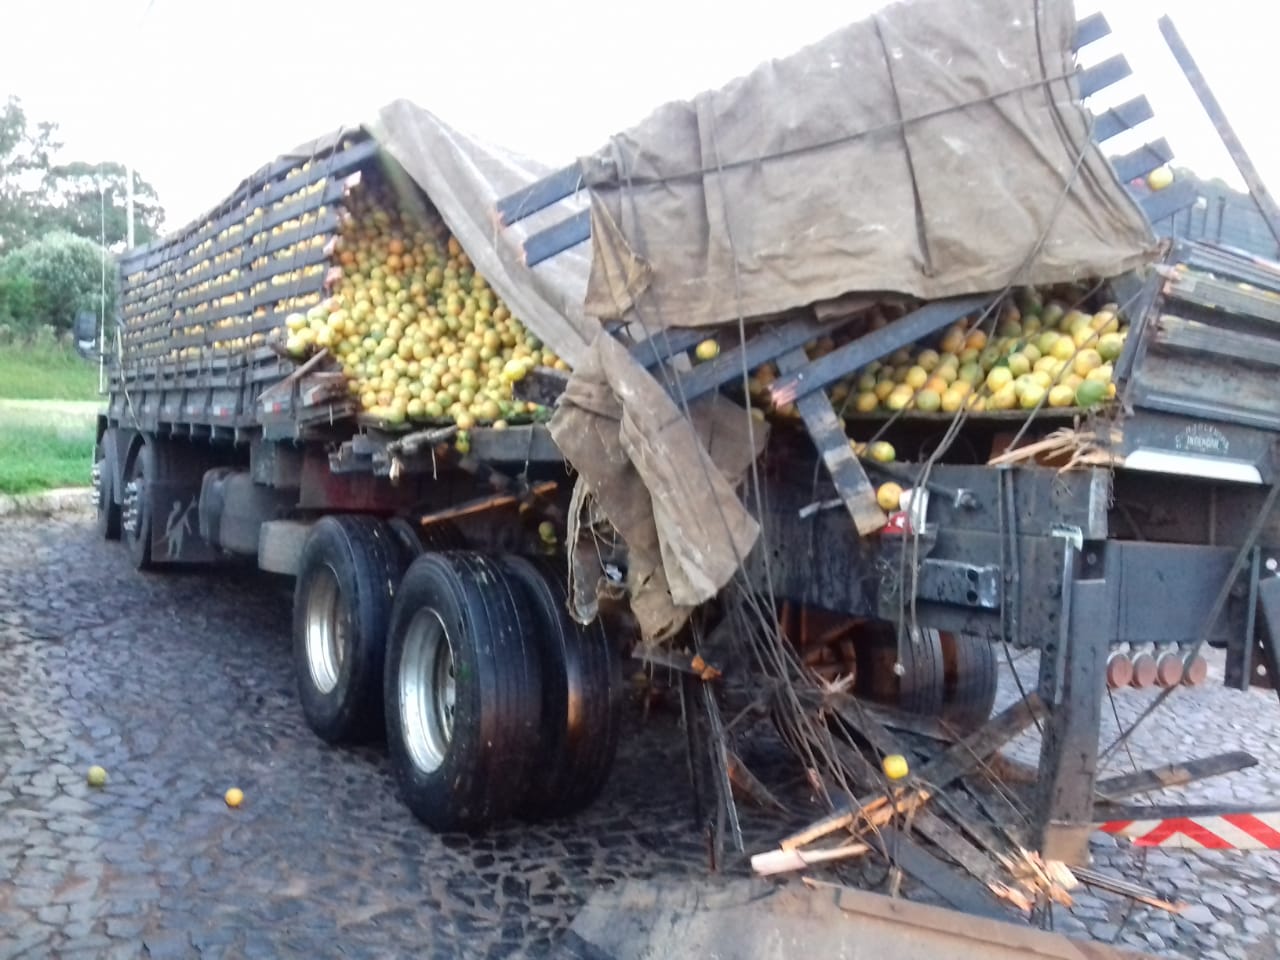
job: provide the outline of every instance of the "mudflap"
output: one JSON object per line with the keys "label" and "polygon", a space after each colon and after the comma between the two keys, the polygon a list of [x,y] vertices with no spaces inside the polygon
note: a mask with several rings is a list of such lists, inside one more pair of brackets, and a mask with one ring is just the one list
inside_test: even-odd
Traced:
{"label": "mudflap", "polygon": [[189,483],[157,484],[151,493],[155,511],[151,531],[151,554],[155,562],[165,564],[210,564],[220,560],[221,556],[199,533],[199,486],[192,488]]}
{"label": "mudflap", "polygon": [[1090,941],[1073,940],[1055,933],[842,887],[816,887],[745,880],[719,884],[664,885],[630,880],[611,890],[597,892],[587,902],[565,936],[559,955],[584,960],[640,960],[646,958],[752,957],[767,960],[801,957],[893,958],[897,960],[1010,960],[1028,957],[1067,960],[1116,960],[1151,956]]}

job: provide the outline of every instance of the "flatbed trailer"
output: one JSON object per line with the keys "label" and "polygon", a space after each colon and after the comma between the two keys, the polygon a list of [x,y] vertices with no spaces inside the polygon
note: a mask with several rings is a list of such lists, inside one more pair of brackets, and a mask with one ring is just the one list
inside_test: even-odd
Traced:
{"label": "flatbed trailer", "polygon": [[[583,626],[569,616],[564,547],[576,506],[565,461],[542,422],[473,427],[461,449],[449,422],[396,425],[363,412],[320,352],[305,362],[283,348],[282,323],[325,298],[344,199],[396,166],[364,130],[344,130],[273,162],[244,181],[220,207],[182,232],[121,258],[122,316],[106,345],[113,349],[107,410],[99,419],[94,473],[100,532],[121,539],[140,570],[249,558],[263,570],[295,576],[294,649],[302,706],[315,732],[335,744],[386,733],[403,795],[414,813],[434,828],[479,827],[515,814],[547,817],[589,804],[607,776],[617,741],[626,619]],[[1116,366],[1117,399],[1103,413],[1044,409],[1026,439],[1087,421],[1107,465],[1067,470],[1030,461],[989,465],[999,434],[1015,431],[1026,416],[975,416],[971,454],[932,462],[926,441],[951,415],[838,417],[821,389],[867,364],[981,312],[999,293],[927,303],[823,357],[810,360],[803,345],[846,324],[804,313],[757,336],[723,335],[718,358],[692,367],[686,361],[707,331],[674,329],[660,341],[625,343],[634,358],[691,397],[733,390],[744,368],[776,361],[775,399],[796,403],[800,418],[775,430],[761,468],[760,545],[744,562],[745,585],[779,603],[778,614],[897,624],[890,658],[871,640],[855,642],[869,695],[979,730],[992,709],[998,643],[1040,650],[1039,697],[1046,708],[1034,842],[1048,858],[1079,860],[1094,819],[1099,727],[1110,661],[1150,648],[1177,661],[1175,684],[1195,679],[1201,643],[1226,645],[1231,685],[1271,684],[1280,619],[1280,515],[1275,506],[1280,267],[1217,248],[1177,242],[1154,269],[1111,279],[1094,297],[1123,304],[1134,325]],[[899,514],[900,535],[862,536],[870,474],[927,493],[927,507]],[[565,199],[580,181],[570,168],[496,204],[495,219],[507,222]],[[525,240],[528,262],[551,260],[587,237],[591,225],[578,214]],[[852,453],[848,433],[883,430],[918,462],[880,465]],[[1143,97],[1096,115],[1094,133],[1101,142],[1152,115]],[[1141,176],[1170,158],[1159,141],[1113,161],[1122,181]],[[532,402],[552,403],[564,377],[537,369],[518,386]],[[1080,95],[1093,94],[1129,71],[1113,58],[1081,73]],[[1178,185],[1141,200],[1153,221],[1195,201]],[[1103,18],[1080,23],[1081,46],[1109,32]],[[613,576],[626,567],[625,547],[601,558]]]}

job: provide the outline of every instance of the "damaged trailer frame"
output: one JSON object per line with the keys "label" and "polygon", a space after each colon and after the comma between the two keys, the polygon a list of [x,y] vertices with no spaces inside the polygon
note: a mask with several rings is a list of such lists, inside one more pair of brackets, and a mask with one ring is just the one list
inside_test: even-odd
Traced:
{"label": "damaged trailer frame", "polygon": [[[1135,319],[1135,330],[1117,364],[1118,422],[1095,425],[1108,465],[1063,471],[1055,467],[936,463],[926,468],[883,464],[853,456],[844,425],[822,388],[989,305],[987,296],[932,302],[811,362],[803,345],[840,327],[804,311],[743,341],[722,334],[716,359],[689,369],[669,362],[715,332],[674,326],[629,346],[632,356],[666,381],[668,391],[683,404],[743,379],[743,371],[774,360],[781,374],[769,390],[775,404],[795,403],[813,447],[794,446],[759,467],[765,490],[760,542],[744,565],[750,583],[785,604],[809,605],[850,617],[882,620],[912,625],[1040,651],[1037,696],[1045,705],[1034,844],[1045,858],[1083,864],[1094,825],[1101,717],[1111,666],[1131,646],[1161,653],[1161,702],[1174,687],[1203,680],[1202,644],[1227,647],[1227,684],[1238,689],[1274,683],[1280,669],[1280,514],[1274,503],[1280,457],[1280,402],[1274,386],[1280,360],[1280,267],[1233,251],[1178,240],[1166,246],[1163,264],[1113,279],[1108,291]],[[573,164],[499,203],[500,222],[513,225],[584,188],[583,171]],[[865,538],[884,523],[868,475],[922,486],[927,508],[908,508],[907,529]],[[590,238],[591,218],[584,211],[532,234],[523,244],[527,263],[540,264]],[[1103,144],[1154,116],[1146,97],[1138,97],[1093,116],[1093,137]],[[1167,141],[1157,140],[1110,160],[1119,181],[1132,183],[1173,158]],[[1133,193],[1150,222],[1164,221],[1197,200],[1192,186],[1181,181],[1161,191]],[[1081,99],[1097,94],[1132,72],[1119,54],[1081,71],[1075,80]],[[1106,19],[1099,13],[1078,23],[1077,50],[1110,34]],[[915,420],[945,427],[951,414],[924,415]],[[1018,425],[1025,415],[1003,415]]]}

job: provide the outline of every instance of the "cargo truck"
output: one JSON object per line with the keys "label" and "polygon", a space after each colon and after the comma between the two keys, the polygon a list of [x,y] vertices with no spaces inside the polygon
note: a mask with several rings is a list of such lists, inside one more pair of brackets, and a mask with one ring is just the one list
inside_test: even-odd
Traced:
{"label": "cargo truck", "polygon": [[[485,382],[459,376],[398,394],[397,358],[425,385],[436,357],[353,316],[329,323],[351,271],[365,269],[351,210],[375,195],[393,198],[383,215],[411,244],[381,238],[382,278],[404,268],[405,292],[439,348],[462,313],[497,318],[499,304],[521,299],[508,265],[464,226],[446,177],[417,172],[463,169],[457,156],[425,157],[381,126],[342,130],[269,163],[188,228],[120,258],[120,316],[108,335],[110,396],[98,424],[94,479],[98,527],[140,571],[240,560],[295,578],[293,645],[300,704],[313,731],[333,744],[386,735],[403,798],[434,829],[478,828],[514,815],[545,818],[588,805],[606,781],[621,731],[622,660],[634,641],[637,617],[603,613],[586,626],[573,616],[567,557],[582,509],[565,457],[545,423],[566,384],[565,362],[510,323],[473,359]],[[1040,402],[1019,446],[1085,423],[1097,458],[1069,470],[1044,456],[991,464],[1027,420],[1027,411],[973,410],[960,443],[935,456],[954,412],[868,410],[838,419],[824,390],[902,351],[928,347],[960,321],[966,330],[1010,300],[1006,290],[899,302],[889,311],[852,310],[826,321],[803,305],[772,326],[679,327],[650,339],[609,331],[630,358],[681,397],[766,395],[794,413],[777,417],[759,465],[758,542],[741,567],[747,586],[771,597],[792,643],[804,647],[801,619],[839,634],[859,691],[972,731],[992,712],[999,643],[1040,650],[1039,694],[1048,707],[1037,819],[1045,855],[1079,857],[1092,823],[1102,697],[1163,655],[1161,683],[1173,686],[1201,675],[1200,642],[1226,645],[1229,683],[1244,689],[1274,673],[1280,518],[1273,505],[1280,409],[1280,267],[1207,244],[1168,244],[1157,263],[1054,292],[1093,315],[1122,306],[1130,330],[1113,368],[1114,398],[1089,411]],[[585,180],[579,166],[498,189],[489,243],[509,242],[533,278],[576,255],[602,221],[571,205]],[[914,505],[877,515],[878,534],[863,536],[868,476],[909,489]],[[1100,143],[1151,116],[1141,98],[1094,115],[1091,134]],[[1123,183],[1170,159],[1160,141],[1111,161]],[[1073,98],[1094,94],[1128,71],[1110,59],[1071,78]],[[1153,222],[1195,201],[1176,185],[1141,200]],[[601,582],[627,582],[627,544],[601,546]],[[891,440],[901,455],[893,464],[851,452],[849,438]],[[1108,33],[1104,19],[1081,21],[1074,44],[1082,47]],[[527,215],[548,210],[564,218],[509,239]],[[384,282],[364,313],[372,324],[398,291]],[[806,665],[831,680],[845,672],[821,650]],[[770,383],[746,383],[745,373],[771,365]],[[452,304],[440,283],[471,283]]]}

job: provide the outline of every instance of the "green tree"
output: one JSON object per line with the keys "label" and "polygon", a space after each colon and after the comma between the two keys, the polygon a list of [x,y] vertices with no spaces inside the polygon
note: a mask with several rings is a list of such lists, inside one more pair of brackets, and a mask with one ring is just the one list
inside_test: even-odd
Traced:
{"label": "green tree", "polygon": [[93,241],[64,232],[53,232],[27,244],[0,260],[0,287],[16,292],[26,301],[21,307],[24,313],[12,310],[13,325],[18,329],[32,332],[46,325],[60,333],[70,329],[78,311],[89,310],[96,314],[103,308],[109,317],[114,308],[116,270],[109,253]]}
{"label": "green tree", "polygon": [[0,108],[0,254],[12,251],[34,236],[37,226],[41,183],[50,166],[50,156],[61,146],[54,139],[56,125],[49,123],[30,124],[18,98],[10,96]]}
{"label": "green tree", "polygon": [[[127,171],[123,164],[111,161],[92,163],[78,161],[51,167],[44,176],[45,198],[39,217],[41,230],[60,229],[97,241],[105,235],[105,244],[112,248],[127,238]],[[158,235],[163,225],[164,213],[155,189],[135,171],[133,175],[135,200],[135,243],[142,246]]]}

